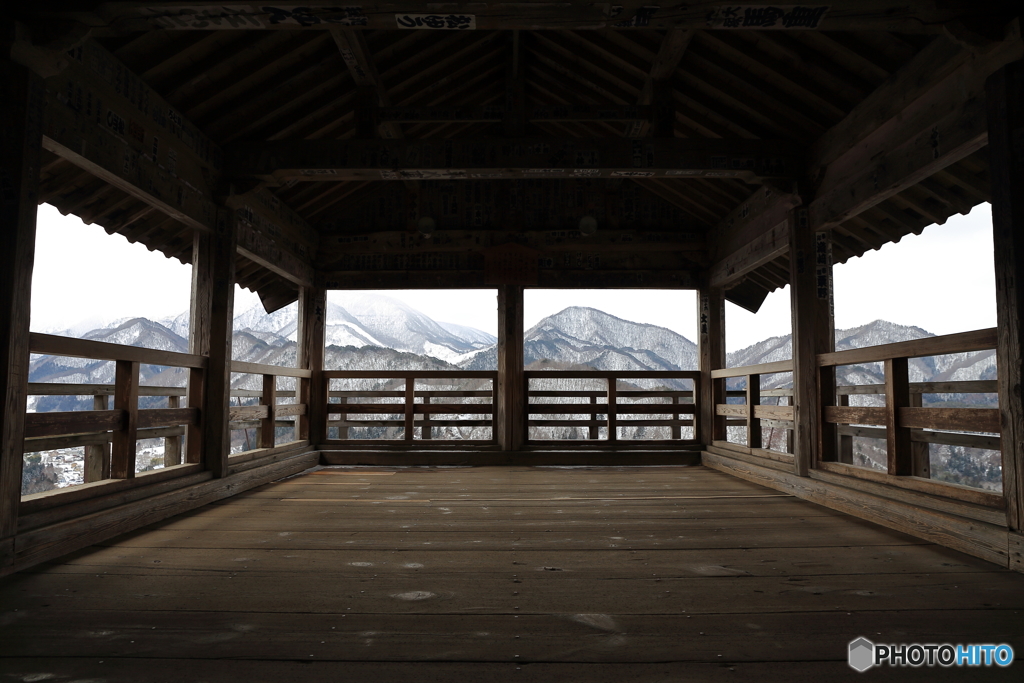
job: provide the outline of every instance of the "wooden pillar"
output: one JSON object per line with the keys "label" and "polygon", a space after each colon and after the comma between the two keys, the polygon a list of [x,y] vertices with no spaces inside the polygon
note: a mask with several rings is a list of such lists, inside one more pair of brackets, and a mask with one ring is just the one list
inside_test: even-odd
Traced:
{"label": "wooden pillar", "polygon": [[747,411],[748,411],[746,428],[747,434],[747,447],[753,449],[758,449],[762,448],[762,441],[761,422],[755,415],[755,407],[761,404],[760,385],[760,375],[747,375],[746,399]]}
{"label": "wooden pillar", "polygon": [[[1007,502],[1007,518],[1010,529],[1020,533],[1024,528],[1024,408],[1022,358],[1024,338],[1024,197],[1020,189],[1024,186],[1024,62],[1018,61],[1004,67],[991,76],[985,86],[989,118],[988,122],[996,291],[998,341],[997,358],[1001,424],[1003,489]],[[1019,563],[1024,549],[1018,539],[1017,559]]]}
{"label": "wooden pillar", "polygon": [[276,376],[272,374],[263,374],[262,379],[262,392],[259,404],[267,407],[267,416],[261,419],[257,442],[257,447],[264,449],[273,448],[276,444],[276,407],[277,399]]}
{"label": "wooden pillar", "polygon": [[497,346],[498,373],[497,440],[502,450],[511,451],[520,449],[526,437],[525,412],[526,395],[525,391],[523,346],[524,326],[523,310],[524,300],[524,288],[519,285],[498,285],[498,339]]}
{"label": "wooden pillar", "polygon": [[115,368],[114,409],[125,412],[121,429],[113,430],[111,456],[111,479],[130,479],[135,477],[137,445],[137,431],[140,363],[136,361],[127,361],[117,360]]}
{"label": "wooden pillar", "polygon": [[884,364],[886,400],[887,466],[889,475],[908,476],[913,474],[913,456],[910,437],[910,429],[899,426],[899,409],[910,406],[909,366],[907,358],[894,358],[886,360]]}
{"label": "wooden pillar", "polygon": [[298,383],[298,401],[307,405],[306,414],[298,418],[299,422],[298,439],[308,440],[314,445],[322,442],[326,437],[326,408],[327,392],[323,379],[325,338],[326,308],[326,290],[322,287],[302,287],[299,298],[298,315],[299,338],[297,366],[302,369],[312,370],[312,377],[308,379],[302,378]]}
{"label": "wooden pillar", "polygon": [[[182,440],[179,435],[164,437],[164,467],[176,466],[181,464],[182,449],[181,451]],[[180,396],[168,396],[168,408],[173,409],[181,407]]]}
{"label": "wooden pillar", "polygon": [[806,477],[816,458],[834,461],[835,443],[834,430],[821,424],[822,405],[834,405],[834,368],[818,369],[816,361],[817,354],[834,351],[834,332],[831,243],[827,232],[816,232],[810,224],[808,210],[799,207],[790,214],[790,269],[794,381],[794,449],[795,473]]}
{"label": "wooden pillar", "polygon": [[204,381],[202,431],[203,455],[207,468],[217,477],[224,477],[228,471],[227,461],[230,448],[229,415],[233,303],[237,233],[235,211],[219,207],[213,233],[196,235],[193,250],[193,283],[191,317],[192,325],[190,346],[193,353],[207,355],[209,359]]}
{"label": "wooden pillar", "polygon": [[[84,465],[83,478],[85,483],[90,483],[110,478],[110,459],[111,445],[109,441],[104,443],[86,446],[84,452]],[[108,395],[95,395],[93,399],[93,410],[104,411],[109,409]]]}
{"label": "wooden pillar", "polygon": [[4,60],[0,60],[0,151],[0,564],[9,561],[10,540],[16,532],[23,460],[24,417],[27,406],[27,395],[31,285],[34,256],[42,134],[43,88],[41,79],[26,68]]}
{"label": "wooden pillar", "polygon": [[717,400],[725,401],[725,379],[711,380],[711,371],[724,368],[726,360],[725,343],[725,323],[724,292],[720,289],[703,286],[698,292],[698,344],[699,366],[701,376],[699,396],[694,398],[698,400],[696,438],[706,446],[717,440],[725,440],[725,420],[716,415],[715,406]]}

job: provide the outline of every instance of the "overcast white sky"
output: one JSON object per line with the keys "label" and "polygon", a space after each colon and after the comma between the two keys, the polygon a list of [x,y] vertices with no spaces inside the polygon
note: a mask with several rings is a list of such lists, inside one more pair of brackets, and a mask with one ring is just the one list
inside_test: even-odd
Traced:
{"label": "overcast white sky", "polygon": [[[995,326],[993,255],[990,209],[985,203],[966,216],[952,217],[944,226],[932,225],[919,236],[912,235],[835,267],[836,325],[840,328],[854,327],[878,319],[918,326],[937,335]],[[64,217],[50,205],[39,206],[37,246],[32,295],[32,330],[39,331],[66,329],[87,318],[103,322],[137,315],[159,320],[188,310],[191,268],[116,235],[108,236],[100,226],[85,226],[76,217]],[[696,337],[696,303],[693,291],[638,290],[527,290],[524,315],[527,329],[544,317],[573,305],[594,307],[624,319],[668,327],[694,341]],[[380,292],[403,300],[435,320],[471,326],[496,334],[496,294],[494,290],[464,290],[460,291],[398,291]],[[727,349],[733,351],[769,337],[790,333],[789,288],[771,294],[756,316],[727,303]],[[236,289],[236,313],[259,303],[256,294]]]}

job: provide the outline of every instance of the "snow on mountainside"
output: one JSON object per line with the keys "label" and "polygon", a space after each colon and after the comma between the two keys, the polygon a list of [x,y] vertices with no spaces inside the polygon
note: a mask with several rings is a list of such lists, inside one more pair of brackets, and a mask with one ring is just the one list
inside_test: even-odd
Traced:
{"label": "snow on mountainside", "polygon": [[[602,370],[691,370],[697,368],[697,352],[695,343],[664,327],[627,321],[592,308],[580,307],[569,307],[558,313],[544,318],[525,333],[524,352],[526,365],[543,360],[587,366]],[[466,356],[458,365],[468,370],[484,370],[496,368],[496,348],[494,346]]]}

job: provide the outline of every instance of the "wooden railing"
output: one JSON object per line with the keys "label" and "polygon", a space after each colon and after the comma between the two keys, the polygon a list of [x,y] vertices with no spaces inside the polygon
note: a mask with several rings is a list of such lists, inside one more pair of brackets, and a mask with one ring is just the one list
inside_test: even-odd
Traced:
{"label": "wooden railing", "polygon": [[[497,405],[497,372],[489,371],[324,371],[326,390],[328,443],[340,444],[356,441],[362,444],[372,441],[397,441],[397,438],[352,438],[351,430],[357,428],[401,428],[402,442],[412,442],[418,434],[420,441],[434,441],[434,428],[456,427],[461,428],[489,428],[491,433],[487,439],[459,439],[459,443],[494,443]],[[489,389],[416,389],[417,380],[447,385],[490,381]],[[371,389],[332,389],[332,380],[364,380],[375,387]],[[332,430],[337,430],[337,437],[331,437]],[[401,389],[390,385],[403,384]],[[472,415],[476,419],[463,419]]]}
{"label": "wooden railing", "polygon": [[[294,427],[294,441],[308,440],[310,435],[309,417],[310,383],[312,374],[310,370],[237,361],[231,361],[231,373],[261,376],[261,390],[234,389],[229,394],[238,405],[229,406],[229,429],[234,430],[256,429],[256,442],[253,447],[231,455],[235,457],[256,450],[275,448],[276,444],[276,430],[282,427]],[[299,384],[297,390],[289,391],[277,390],[277,380],[280,376],[295,378]],[[241,405],[242,398],[257,399],[258,405]],[[279,399],[295,399],[290,403],[278,403]],[[279,419],[295,415],[295,421]]]}
{"label": "wooden railing", "polygon": [[[928,443],[1000,450],[1000,410],[996,408],[942,408],[922,406],[921,394],[942,393],[998,393],[997,381],[960,381],[913,383],[909,381],[909,359],[996,349],[997,340],[996,329],[990,329],[818,355],[817,364],[822,370],[823,386],[833,367],[869,363],[883,363],[886,384],[836,388],[835,394],[823,390],[821,454],[817,467],[824,470],[992,506],[1003,506],[1003,496],[930,479]],[[852,441],[856,436],[886,440],[886,468],[885,472],[852,465]],[[885,395],[885,406],[849,406],[850,395]]]}
{"label": "wooden railing", "polygon": [[[533,438],[535,428],[564,427],[587,428],[587,442],[600,440],[600,428],[605,427],[606,442],[620,441],[619,428],[636,427],[670,427],[670,440],[696,444],[697,413],[696,398],[699,394],[700,373],[691,371],[525,371],[527,406],[527,428],[532,433],[528,441],[550,443],[551,439]],[[531,380],[596,380],[605,384],[603,389],[532,389]],[[693,383],[693,390],[675,389],[665,386],[646,389],[641,388],[623,389],[618,384],[630,380],[652,381],[687,380]],[[686,439],[682,436],[682,427],[694,427],[693,437]],[[583,399],[587,402],[567,402]]]}
{"label": "wooden railing", "polygon": [[[172,458],[178,458],[176,464],[189,463],[198,464],[201,457],[201,410],[204,372],[208,360],[201,356],[118,345],[94,341],[31,333],[30,338],[30,353],[115,362],[115,380],[113,385],[82,385],[51,383],[33,383],[29,385],[28,395],[93,396],[93,410],[27,413],[25,420],[24,453],[80,446],[85,446],[84,481],[91,482],[106,479],[131,479],[136,475],[136,440],[147,438],[170,438]],[[188,369],[188,388],[141,386],[139,369],[142,364]],[[139,396],[168,396],[168,409],[139,409]],[[185,454],[181,450],[181,435],[186,435]]]}
{"label": "wooden railing", "polygon": [[[762,427],[762,421],[787,431],[787,444],[791,444],[794,415],[792,403],[792,389],[761,389],[761,379],[764,375],[793,372],[793,364],[791,360],[716,370],[711,371],[716,421],[713,431],[713,446],[734,450],[738,448],[750,454],[784,462],[794,462],[792,453],[770,448],[771,444],[765,442]],[[745,427],[746,445],[728,442],[726,429],[731,426]],[[726,380],[730,378],[744,378],[747,386],[741,391],[726,391]],[[727,399],[739,396],[745,399],[744,404],[730,404]],[[775,405],[765,404],[765,399],[775,398]],[[788,405],[780,405],[783,398],[787,399]]]}

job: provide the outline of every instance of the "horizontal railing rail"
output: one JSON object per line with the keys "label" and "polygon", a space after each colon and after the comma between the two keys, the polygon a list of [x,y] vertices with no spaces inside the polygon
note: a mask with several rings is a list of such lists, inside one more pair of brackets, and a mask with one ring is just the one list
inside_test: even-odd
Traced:
{"label": "horizontal railing rail", "polygon": [[[932,479],[930,444],[1001,451],[1001,413],[999,408],[939,407],[922,405],[924,394],[998,394],[998,381],[992,380],[909,382],[909,360],[916,358],[994,350],[997,345],[996,329],[990,328],[975,331],[818,355],[822,386],[826,388],[833,367],[880,362],[884,370],[884,384],[838,386],[822,392],[822,451],[816,467],[823,470],[996,507],[1005,505],[1002,495]],[[857,437],[886,441],[884,471],[854,465],[854,441]],[[884,405],[850,405],[852,397],[884,396]]]}
{"label": "horizontal railing rail", "polygon": [[[398,439],[384,437],[353,439],[352,429],[361,428],[394,428],[402,430],[402,441],[410,443],[418,436],[421,442],[435,440],[434,430],[448,427],[465,428],[490,428],[490,438],[458,439],[462,443],[495,443],[497,436],[494,428],[497,422],[497,371],[345,371],[324,371],[327,408],[327,443],[343,443],[357,440],[362,444],[369,442],[392,442]],[[374,380],[383,385],[400,380],[404,383],[403,389],[387,388],[359,389],[331,389],[332,380]],[[491,383],[490,389],[447,389],[415,388],[418,380],[441,382],[446,386],[486,381]],[[337,438],[330,438],[331,429],[337,429]]]}
{"label": "horizontal railing rail", "polygon": [[[691,371],[547,371],[525,371],[527,409],[527,428],[586,428],[586,439],[567,439],[563,440],[588,442],[600,440],[600,428],[606,428],[606,442],[619,441],[619,429],[630,427],[665,427],[670,429],[669,440],[695,443],[697,438],[682,439],[682,427],[696,427],[697,413],[696,398],[699,394],[700,373]],[[531,389],[531,380],[559,380],[557,379],[603,381],[605,385],[604,389]],[[688,380],[693,382],[694,389],[650,388],[619,389],[619,383],[630,380]],[[535,438],[531,431],[529,442],[543,442],[552,440]]]}

